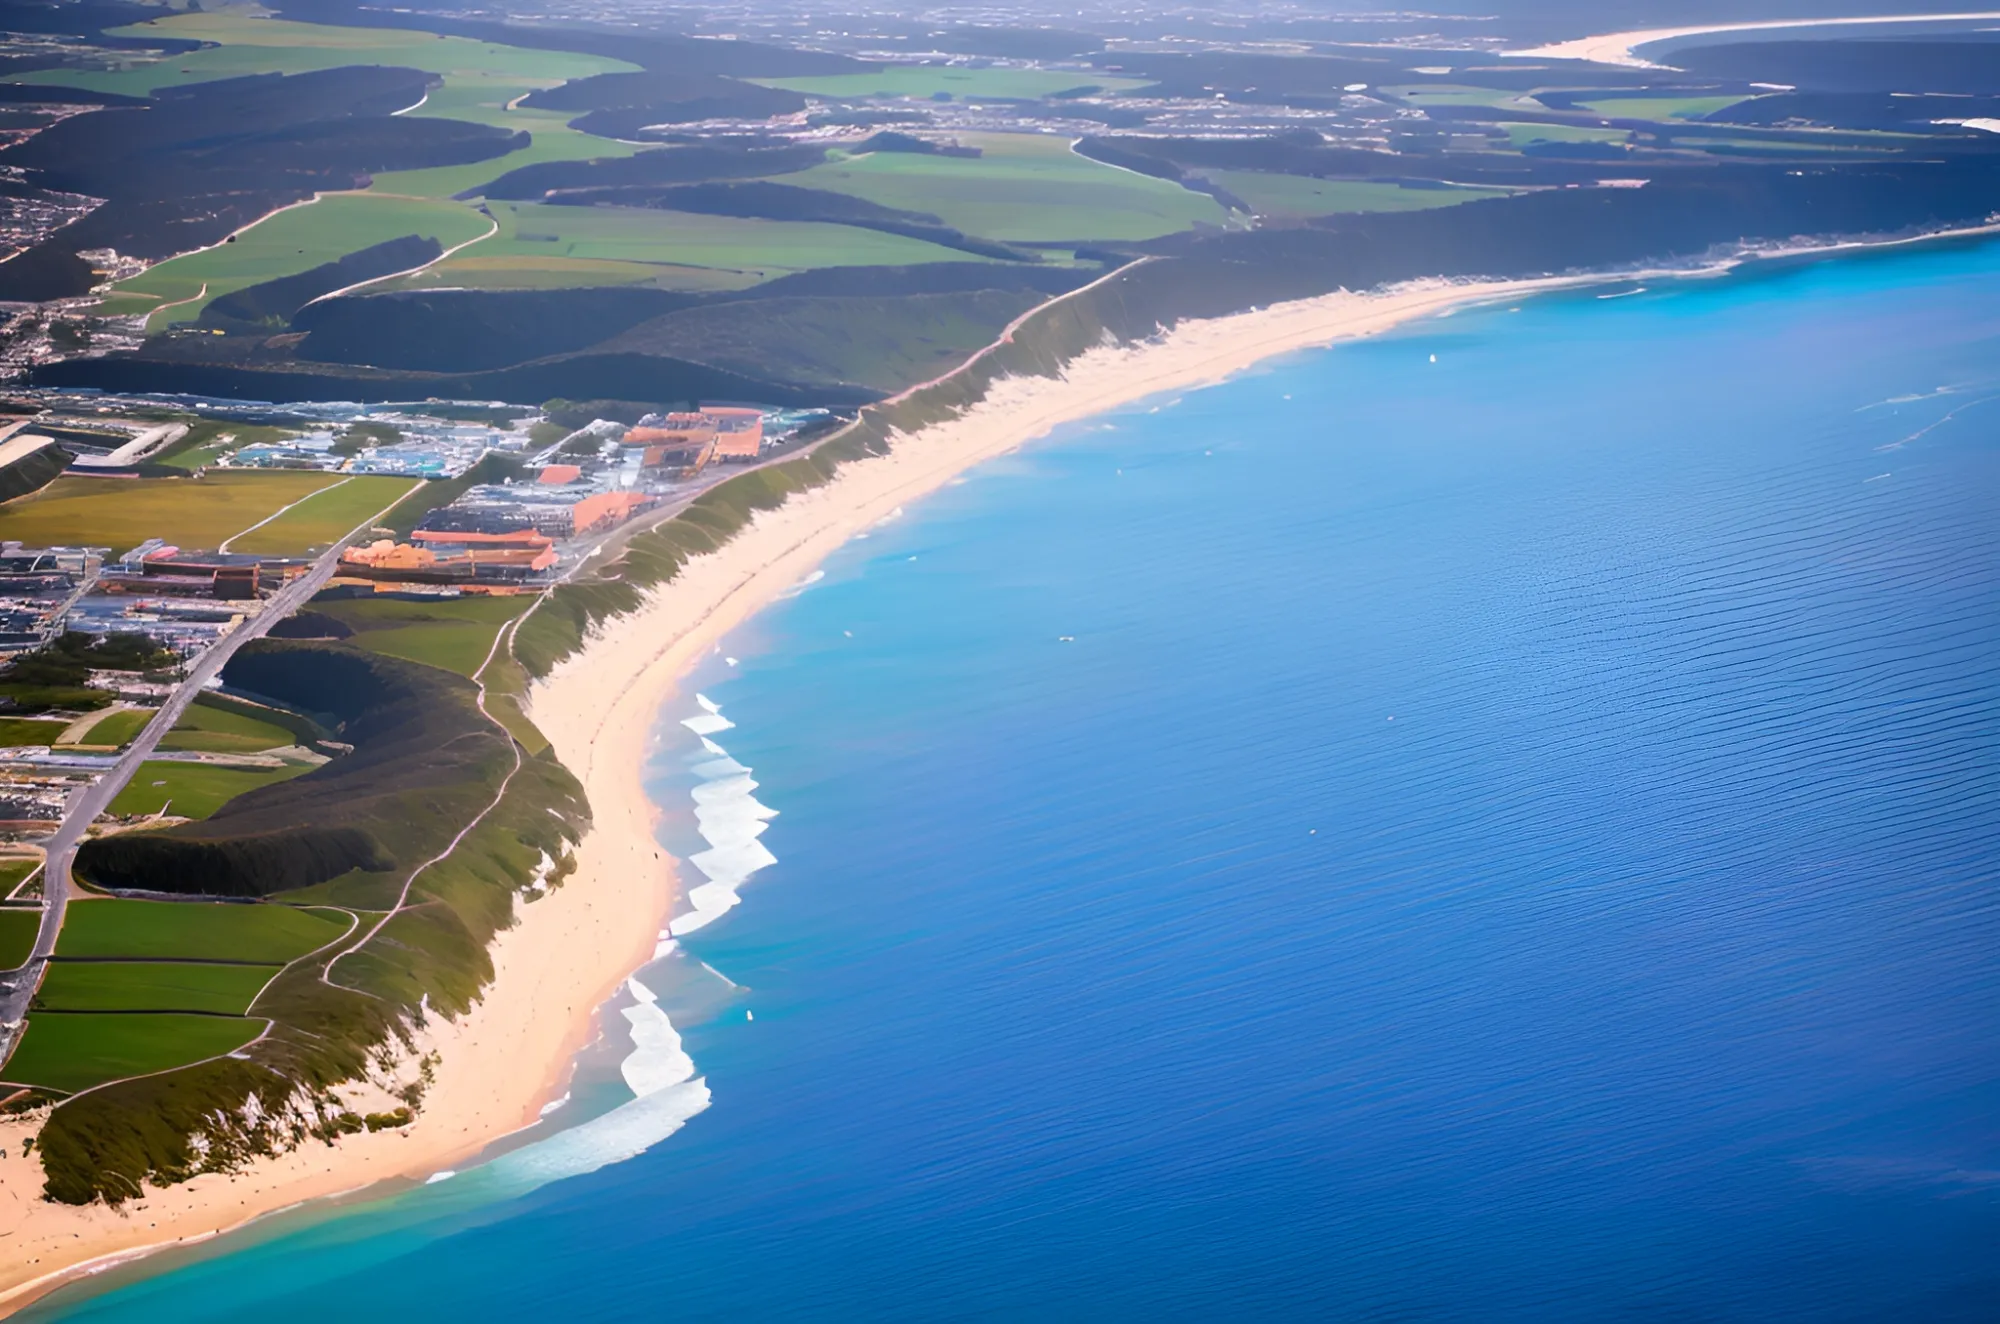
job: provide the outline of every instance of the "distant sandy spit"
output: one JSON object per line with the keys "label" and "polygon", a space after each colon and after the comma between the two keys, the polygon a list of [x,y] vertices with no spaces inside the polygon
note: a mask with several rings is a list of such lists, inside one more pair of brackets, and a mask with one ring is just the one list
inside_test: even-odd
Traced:
{"label": "distant sandy spit", "polygon": [[494,947],[495,980],[467,1016],[427,1029],[421,1048],[439,1053],[435,1079],[418,1119],[403,1130],[353,1135],[329,1146],[313,1140],[288,1155],[148,1193],[122,1208],[64,1206],[43,1201],[40,1162],[21,1153],[31,1122],[0,1125],[0,1315],[64,1283],[154,1251],[197,1243],[276,1211],[380,1183],[417,1181],[472,1158],[493,1141],[536,1122],[541,1106],[565,1091],[574,1057],[597,1034],[597,1013],[627,975],[649,958],[675,898],[673,866],[655,840],[656,813],[642,782],[661,712],[682,676],[732,629],[796,585],[844,542],[977,465],[1048,434],[1054,428],[1158,395],[1216,383],[1274,355],[1368,336],[1463,304],[1493,302],[1606,279],[1599,277],[1487,283],[1418,282],[1371,295],[1340,293],[1187,324],[1140,346],[1094,349],[1074,360],[1060,378],[1008,378],[959,418],[896,439],[889,455],[847,463],[829,483],[761,514],[724,549],[690,562],[673,582],[652,591],[639,611],[609,623],[531,692],[532,716],[586,790],[594,821],[577,849],[577,869],[560,888],[525,906]]}

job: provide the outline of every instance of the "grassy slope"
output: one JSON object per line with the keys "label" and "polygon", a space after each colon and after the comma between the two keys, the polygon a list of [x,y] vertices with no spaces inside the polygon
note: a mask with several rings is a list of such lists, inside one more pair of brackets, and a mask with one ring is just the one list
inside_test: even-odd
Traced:
{"label": "grassy slope", "polygon": [[39,927],[40,913],[39,909],[9,908],[0,910],[0,970],[10,970],[18,967],[30,954]]}
{"label": "grassy slope", "polygon": [[1286,217],[1312,216],[1356,212],[1401,211],[1433,208],[1504,195],[1502,190],[1467,188],[1437,189],[1408,189],[1389,182],[1341,181],[1250,171],[1208,170],[1201,173],[1263,215]]}
{"label": "grassy slope", "polygon": [[962,134],[963,143],[983,149],[979,159],[882,152],[835,161],[786,177],[784,182],[852,194],[887,206],[933,214],[966,233],[1003,241],[1051,243],[1149,239],[1184,229],[1198,222],[1224,226],[1229,214],[1211,198],[1169,182],[1092,161],[1073,152],[1067,139],[1046,134]]}
{"label": "grassy slope", "polygon": [[129,784],[113,800],[107,811],[115,815],[154,815],[165,809],[177,818],[205,819],[228,801],[252,789],[288,780],[311,770],[307,765],[292,765],[275,769],[226,767],[175,761],[149,761],[142,763]]}
{"label": "grassy slope", "polygon": [[1656,120],[1683,119],[1697,119],[1707,114],[1741,103],[1746,97],[1723,95],[1717,96],[1642,97],[1616,98],[1579,104],[1589,111],[1608,117]]}
{"label": "grassy slope", "polygon": [[143,731],[154,715],[155,709],[128,709],[113,712],[91,725],[78,743],[86,745],[121,747],[129,743]]}
{"label": "grassy slope", "polygon": [[238,234],[235,241],[170,259],[115,287],[120,294],[152,297],[160,303],[178,303],[148,319],[150,331],[195,319],[209,300],[249,285],[305,271],[374,244],[411,234],[432,237],[447,248],[487,232],[489,223],[465,204],[358,192],[322,195],[311,203],[275,212]]}
{"label": "grassy slope", "polygon": [[81,1014],[39,1013],[32,1016],[19,1045],[3,1069],[6,1081],[72,1092],[117,1079],[146,1074],[234,1051],[254,1039],[264,1028],[261,1021],[225,1016],[173,1013]]}
{"label": "grassy slope", "polygon": [[60,721],[14,718],[0,718],[0,748],[10,748],[22,746],[49,745],[68,723]]}
{"label": "grassy slope", "polygon": [[189,706],[179,723],[163,737],[160,746],[162,750],[238,753],[257,753],[298,743],[298,737],[288,730],[250,715],[226,711],[198,703]]}
{"label": "grassy slope", "polygon": [[332,912],[277,905],[147,901],[93,897],[77,900],[69,906],[56,951],[58,957],[237,961],[282,964],[325,945],[349,930],[350,919]]}
{"label": "grassy slope", "polygon": [[145,39],[166,38],[217,43],[210,47],[153,61],[136,60],[115,71],[49,70],[23,76],[15,81],[75,86],[141,96],[157,88],[267,72],[295,73],[352,65],[382,65],[418,68],[453,78],[513,78],[526,89],[605,72],[630,71],[637,66],[586,55],[512,47],[416,31],[309,24],[255,16],[237,7],[210,12],[183,13],[112,31],[111,35]]}
{"label": "grassy slope", "polygon": [[0,506],[0,538],[18,540],[27,546],[86,545],[108,546],[120,554],[150,537],[159,537],[186,549],[209,549],[290,503],[341,480],[336,475],[295,472],[212,472],[200,479],[133,480],[63,476],[35,494]]}
{"label": "grassy slope", "polygon": [[356,631],[348,643],[379,653],[446,669],[468,677],[474,675],[487,656],[500,629],[531,606],[532,596],[476,597],[421,602],[386,599],[339,600],[316,603],[313,610],[338,619]]}
{"label": "grassy slope", "polygon": [[1536,142],[1582,142],[1623,143],[1631,137],[1627,130],[1579,125],[1536,123],[1509,123],[1498,125],[1508,132],[1510,145],[1517,148]]}
{"label": "grassy slope", "polygon": [[421,480],[381,476],[357,476],[318,493],[257,530],[232,542],[230,550],[253,554],[287,555],[321,551],[379,512],[385,510],[418,485]]}
{"label": "grassy slope", "polygon": [[280,967],[275,965],[175,962],[52,962],[36,1000],[42,1009],[77,1012],[180,1011],[240,1016]]}
{"label": "grassy slope", "polygon": [[969,260],[967,254],[922,241],[841,225],[748,219],[618,207],[580,208],[497,202],[490,205],[501,233],[467,250],[464,261],[454,261],[439,267],[436,284],[459,284],[458,271],[470,264],[495,283],[505,271],[519,271],[530,288],[541,273],[560,271],[571,284],[595,283],[583,263],[643,264],[638,271],[666,288],[712,288],[712,271],[759,279],[822,266],[853,265],[900,265]]}

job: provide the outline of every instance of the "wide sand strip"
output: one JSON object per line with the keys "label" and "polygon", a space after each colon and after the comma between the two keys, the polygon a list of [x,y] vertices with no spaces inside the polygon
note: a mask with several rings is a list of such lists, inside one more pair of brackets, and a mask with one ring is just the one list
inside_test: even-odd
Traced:
{"label": "wide sand strip", "polygon": [[1374,295],[1335,294],[1182,326],[1143,346],[1094,349],[1072,362],[1063,377],[1004,379],[962,417],[897,439],[890,455],[846,463],[831,482],[759,515],[725,549],[690,562],[672,582],[651,592],[640,611],[612,622],[531,691],[532,716],[586,790],[594,823],[577,850],[578,869],[558,890],[526,906],[494,947],[495,978],[479,1004],[457,1023],[434,1025],[424,1038],[441,1056],[423,1111],[407,1129],[347,1136],[331,1147],[312,1141],[288,1155],[152,1192],[118,1210],[45,1203],[39,1161],[20,1152],[30,1124],[0,1123],[0,1313],[11,1311],[67,1280],[155,1250],[204,1240],[274,1211],[393,1179],[420,1179],[471,1158],[492,1141],[536,1122],[541,1107],[565,1089],[573,1056],[592,1039],[597,1010],[650,954],[674,897],[671,864],[654,840],[655,811],[641,780],[661,710],[681,676],[735,626],[794,586],[848,539],[977,464],[1074,422],[1156,395],[1215,383],[1274,355],[1374,334],[1460,304],[1516,297],[1586,282],[1580,279],[1485,283],[1422,282]]}

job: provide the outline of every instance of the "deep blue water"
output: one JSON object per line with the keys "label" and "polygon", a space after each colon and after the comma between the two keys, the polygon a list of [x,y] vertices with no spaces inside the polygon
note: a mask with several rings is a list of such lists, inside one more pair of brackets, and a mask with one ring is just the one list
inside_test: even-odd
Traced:
{"label": "deep blue water", "polygon": [[[732,640],[698,685],[738,724],[719,739],[757,775],[778,863],[685,949],[740,985],[682,1021],[714,1103],[664,1144],[588,1175],[485,1199],[463,1178],[81,1301],[73,1319],[457,1319],[877,1319],[1968,1320],[2000,1317],[2000,245],[1472,311],[1081,426],[978,472],[837,556],[824,579]],[[682,703],[658,770],[672,845],[690,847]]]}

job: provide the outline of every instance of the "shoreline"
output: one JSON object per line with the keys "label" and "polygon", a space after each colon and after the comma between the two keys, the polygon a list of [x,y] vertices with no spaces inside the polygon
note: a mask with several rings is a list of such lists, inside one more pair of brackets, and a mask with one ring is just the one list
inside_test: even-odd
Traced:
{"label": "shoreline", "polygon": [[[736,627],[790,590],[849,539],[978,465],[1042,438],[1055,428],[1163,394],[1213,385],[1276,356],[1381,334],[1418,319],[1503,300],[1635,280],[1725,274],[1741,260],[1708,266],[1485,282],[1422,281],[1371,294],[1336,293],[1181,325],[1147,343],[1091,349],[1070,362],[1060,377],[1006,377],[958,417],[897,438],[889,454],[844,463],[830,481],[759,514],[721,550],[690,561],[673,580],[649,591],[637,612],[612,620],[528,692],[530,715],[586,791],[593,822],[576,849],[577,869],[563,886],[524,907],[492,946],[495,975],[478,1004],[456,1023],[435,1022],[421,1038],[442,1056],[422,1113],[403,1130],[352,1135],[323,1151],[313,1142],[235,1174],[206,1174],[113,1208],[43,1202],[39,1161],[20,1152],[29,1124],[0,1122],[0,1317],[70,1282],[155,1252],[199,1244],[279,1211],[384,1184],[420,1182],[538,1121],[542,1105],[564,1093],[576,1054],[595,1037],[599,1012],[631,972],[649,960],[676,898],[674,864],[653,838],[658,815],[641,777],[662,711],[687,671]],[[1892,245],[1860,243],[1748,253],[1764,259]],[[1986,226],[1924,240],[1992,232]]]}

